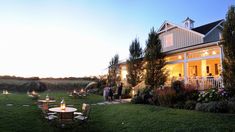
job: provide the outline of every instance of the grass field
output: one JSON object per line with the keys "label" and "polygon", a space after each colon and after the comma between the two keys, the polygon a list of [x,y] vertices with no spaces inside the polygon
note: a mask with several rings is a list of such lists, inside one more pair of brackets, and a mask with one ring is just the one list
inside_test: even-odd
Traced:
{"label": "grass field", "polygon": [[[98,105],[92,106],[91,112],[90,119],[87,124],[80,124],[76,123],[70,128],[58,128],[49,124],[49,122],[43,118],[41,111],[36,105],[34,100],[30,99],[26,94],[18,93],[13,93],[7,97],[0,95],[0,132],[15,131],[31,131],[35,132],[66,131],[93,131],[97,132],[110,131],[141,131],[139,132],[148,131],[235,131],[235,115],[229,114],[220,114],[206,113],[194,111],[166,108],[154,106],[146,105],[127,104],[109,105],[102,106]],[[82,102],[91,103],[96,103],[102,101],[102,96],[92,95],[88,96],[88,98],[84,99],[75,99],[68,97],[68,94],[64,92],[54,92],[48,94],[56,98],[58,105],[62,97],[64,98],[67,104],[72,104],[80,110]],[[47,93],[43,93],[41,96],[43,99]],[[14,106],[5,106],[10,103]],[[21,105],[28,104],[28,107],[23,106]]]}

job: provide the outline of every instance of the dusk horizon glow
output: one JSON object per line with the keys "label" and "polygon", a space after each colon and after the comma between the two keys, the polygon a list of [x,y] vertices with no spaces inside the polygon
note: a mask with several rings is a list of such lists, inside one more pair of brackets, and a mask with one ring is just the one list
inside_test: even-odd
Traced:
{"label": "dusk horizon glow", "polygon": [[107,68],[111,59],[115,54],[119,54],[121,60],[127,59],[129,55],[129,46],[134,39],[138,38],[143,48],[145,48],[145,42],[147,39],[149,31],[153,27],[157,30],[165,20],[181,25],[184,18],[189,17],[195,20],[195,27],[215,21],[220,19],[224,19],[229,6],[235,4],[233,0],[221,0],[217,1],[209,0],[205,1],[201,0],[189,2],[185,0],[176,1],[164,0],[159,1],[149,0],[145,1],[105,0],[76,1],[54,0],[31,1],[27,0],[0,1],[0,67],[0,76],[5,75],[27,77],[37,76],[38,77],[72,77],[95,76],[107,73]]}

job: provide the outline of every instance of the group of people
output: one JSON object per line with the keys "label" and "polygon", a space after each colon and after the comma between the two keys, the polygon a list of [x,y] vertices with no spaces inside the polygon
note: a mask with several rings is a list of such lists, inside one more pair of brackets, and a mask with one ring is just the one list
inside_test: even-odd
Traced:
{"label": "group of people", "polygon": [[[214,79],[214,75],[213,77],[212,73],[209,73],[206,78],[209,79]],[[182,81],[184,80],[184,76],[183,78],[180,72],[177,80]],[[197,77],[196,74],[193,74],[192,78],[190,79],[198,79],[198,75]],[[217,78],[220,79],[221,79],[221,74],[219,74]]]}
{"label": "group of people", "polygon": [[[113,97],[114,94],[113,87],[110,86],[112,85],[107,84],[103,91],[104,100],[107,101],[113,101],[114,98]],[[120,101],[121,101],[121,97],[122,93],[123,83],[119,83],[121,84],[118,84],[117,89],[117,94]]]}

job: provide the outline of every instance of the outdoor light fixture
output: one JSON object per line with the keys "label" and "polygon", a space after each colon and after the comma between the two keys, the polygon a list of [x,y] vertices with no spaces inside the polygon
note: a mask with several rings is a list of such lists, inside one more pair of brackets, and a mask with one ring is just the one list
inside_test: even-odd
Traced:
{"label": "outdoor light fixture", "polygon": [[216,53],[216,51],[213,51],[212,54],[215,55]]}
{"label": "outdoor light fixture", "polygon": [[132,97],[134,97],[135,93],[134,88],[132,88]]}
{"label": "outdoor light fixture", "polygon": [[62,99],[60,106],[61,111],[62,110],[65,110],[66,106],[64,99]]}
{"label": "outdoor light fixture", "polygon": [[32,93],[34,95],[37,93],[33,90]]}
{"label": "outdoor light fixture", "polygon": [[182,59],[182,56],[180,55],[179,54],[178,59]]}
{"label": "outdoor light fixture", "polygon": [[209,54],[207,50],[202,51],[205,52],[201,55],[203,56],[207,56]]}

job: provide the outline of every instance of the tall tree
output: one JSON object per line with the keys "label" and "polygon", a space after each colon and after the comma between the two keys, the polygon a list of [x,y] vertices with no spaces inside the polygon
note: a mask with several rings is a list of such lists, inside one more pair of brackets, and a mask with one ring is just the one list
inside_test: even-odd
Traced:
{"label": "tall tree", "polygon": [[127,61],[127,69],[128,73],[127,78],[128,83],[132,85],[133,86],[135,86],[143,80],[143,63],[142,59],[143,55],[142,49],[139,42],[137,38],[135,38],[132,42],[129,48],[129,53],[130,51],[129,58]]}
{"label": "tall tree", "polygon": [[226,17],[226,19],[224,23],[223,37],[223,41],[222,42],[224,55],[223,64],[223,70],[222,75],[223,73],[223,79],[225,88],[230,89],[234,96],[235,94],[235,6],[231,6],[228,11]]}
{"label": "tall tree", "polygon": [[109,68],[108,79],[108,83],[112,84],[110,85],[115,85],[119,79],[117,75],[118,75],[118,70],[119,56],[117,53],[111,60],[109,63]]}
{"label": "tall tree", "polygon": [[146,42],[145,56],[144,57],[145,61],[147,62],[146,67],[146,74],[145,81],[146,85],[150,85],[152,89],[153,88],[158,88],[165,83],[167,78],[167,74],[164,67],[165,67],[166,63],[164,59],[165,55],[162,51],[162,48],[161,41],[156,31],[152,28],[149,34],[148,39]]}

